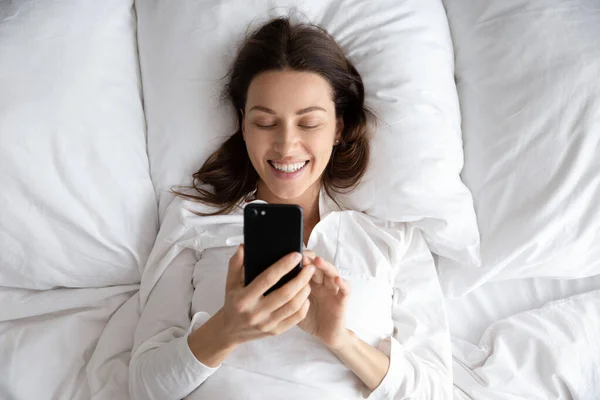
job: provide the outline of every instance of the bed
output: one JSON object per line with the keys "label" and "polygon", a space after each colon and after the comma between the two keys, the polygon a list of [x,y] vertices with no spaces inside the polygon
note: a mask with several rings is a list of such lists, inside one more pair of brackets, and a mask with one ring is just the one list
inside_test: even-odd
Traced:
{"label": "bed", "polygon": [[139,282],[170,200],[170,185],[183,183],[229,130],[230,111],[218,106],[220,76],[233,55],[235,43],[255,16],[295,14],[326,26],[346,50],[366,82],[368,103],[384,121],[374,135],[375,161],[359,191],[343,200],[353,207],[384,218],[415,224],[421,229],[436,260],[448,318],[456,399],[600,399],[600,245],[600,47],[600,6],[596,0],[516,0],[504,3],[491,0],[317,1],[183,1],[176,3],[160,0],[18,1],[0,1],[0,346],[0,399],[128,399],[128,363],[139,311]]}
{"label": "bed", "polygon": [[598,2],[522,1],[503,2],[448,0],[445,4],[454,42],[456,64],[455,77],[461,105],[465,163],[461,176],[472,192],[481,238],[481,269],[467,269],[452,260],[438,260],[438,273],[447,297],[446,306],[451,329],[456,397],[491,399],[598,399],[599,358],[594,332],[598,332],[599,245],[598,199],[600,132],[599,118],[598,51],[594,43],[598,35]]}

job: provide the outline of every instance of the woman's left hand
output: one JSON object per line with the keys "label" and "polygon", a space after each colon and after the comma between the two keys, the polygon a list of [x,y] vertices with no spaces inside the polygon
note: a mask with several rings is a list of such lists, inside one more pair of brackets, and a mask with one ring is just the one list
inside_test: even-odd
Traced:
{"label": "woman's left hand", "polygon": [[338,350],[347,344],[350,340],[350,333],[346,326],[346,308],[350,293],[350,287],[339,275],[336,267],[320,257],[315,257],[311,251],[305,251],[305,257],[303,261],[303,266],[314,264],[316,271],[310,283],[312,292],[309,296],[310,305],[307,317],[297,325],[304,331],[320,339],[322,343],[332,350]]}

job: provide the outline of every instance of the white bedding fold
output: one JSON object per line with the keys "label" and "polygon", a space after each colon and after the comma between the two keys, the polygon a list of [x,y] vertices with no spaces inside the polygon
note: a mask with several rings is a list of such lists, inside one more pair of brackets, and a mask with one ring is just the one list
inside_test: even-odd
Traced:
{"label": "white bedding fold", "polygon": [[478,346],[459,339],[453,339],[453,350],[455,385],[464,393],[474,399],[527,399],[588,400],[597,399],[600,392],[600,345],[598,341],[600,330],[600,289],[565,299],[549,303],[540,308],[515,315],[492,324],[486,331]]}
{"label": "white bedding fold", "polygon": [[139,285],[129,285],[103,288],[59,289],[41,291],[0,287],[0,398],[5,399],[57,399],[90,400],[90,392],[86,375],[86,366],[107,323],[115,311],[134,294]]}
{"label": "white bedding fold", "polygon": [[550,302],[561,300],[595,290],[600,290],[600,275],[592,277],[559,280],[548,278],[531,278],[488,282],[465,296],[457,298],[445,298],[445,305],[450,327],[450,336],[475,344],[479,342],[487,328],[495,322],[505,319],[523,312],[539,308]]}

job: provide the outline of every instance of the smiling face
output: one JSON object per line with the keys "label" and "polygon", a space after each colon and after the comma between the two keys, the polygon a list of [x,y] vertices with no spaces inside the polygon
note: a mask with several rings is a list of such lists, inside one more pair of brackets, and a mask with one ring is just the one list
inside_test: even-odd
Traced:
{"label": "smiling face", "polygon": [[250,160],[260,178],[257,185],[262,198],[272,202],[292,202],[308,195],[313,195],[319,191],[321,184],[321,176],[329,161],[335,141],[340,138],[342,123],[336,120],[335,107],[332,96],[332,88],[324,78],[315,73],[285,70],[265,72],[255,77],[248,88],[246,105],[243,111],[243,134]]}

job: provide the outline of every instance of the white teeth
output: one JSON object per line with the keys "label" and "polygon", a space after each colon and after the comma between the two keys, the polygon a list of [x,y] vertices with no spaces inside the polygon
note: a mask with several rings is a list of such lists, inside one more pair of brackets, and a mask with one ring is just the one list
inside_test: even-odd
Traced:
{"label": "white teeth", "polygon": [[271,163],[274,167],[274,168],[280,171],[289,173],[298,171],[300,169],[305,166],[307,162],[305,161],[300,163],[286,164],[282,164],[274,162]]}

